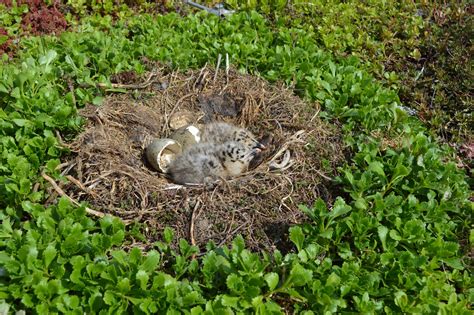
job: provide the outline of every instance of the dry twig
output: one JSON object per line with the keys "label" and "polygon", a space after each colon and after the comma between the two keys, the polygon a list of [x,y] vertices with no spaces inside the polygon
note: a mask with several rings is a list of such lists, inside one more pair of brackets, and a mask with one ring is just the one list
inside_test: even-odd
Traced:
{"label": "dry twig", "polygon": [[[198,215],[198,208],[200,207],[201,203],[199,199],[198,199],[192,211],[190,226],[190,236],[191,244],[194,246],[196,246],[196,242],[194,236],[194,227],[195,221]],[[193,255],[193,260],[195,257],[195,255]]]}
{"label": "dry twig", "polygon": [[217,63],[215,71],[215,74],[213,80],[215,82],[217,78],[219,72],[220,62],[221,64],[222,55],[220,54],[219,53]]}
{"label": "dry twig", "polygon": [[[157,80],[152,78],[158,75],[158,73],[154,72],[150,72],[147,78],[144,82],[137,84],[128,84],[114,83],[110,83],[110,86],[108,84],[102,83],[98,83],[94,86],[104,89],[111,87],[117,89],[144,89],[151,85],[153,83],[157,81]],[[85,83],[83,83],[78,85],[81,87],[89,87],[92,85]]]}
{"label": "dry twig", "polygon": [[[66,194],[57,184],[51,177],[44,173],[42,173],[42,177],[50,183],[58,194],[65,197],[78,207],[81,204]],[[104,217],[105,215],[104,213],[85,207],[86,212],[89,214],[99,217]]]}

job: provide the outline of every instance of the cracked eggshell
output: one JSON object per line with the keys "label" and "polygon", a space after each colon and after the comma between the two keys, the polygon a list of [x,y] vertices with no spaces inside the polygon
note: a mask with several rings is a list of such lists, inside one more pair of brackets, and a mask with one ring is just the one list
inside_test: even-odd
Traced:
{"label": "cracked eggshell", "polygon": [[155,139],[147,146],[146,151],[146,155],[148,162],[152,165],[154,169],[161,172],[166,173],[169,165],[175,158],[179,154],[182,152],[182,148],[180,144],[176,141],[172,139],[164,138]]}
{"label": "cracked eggshell", "polygon": [[189,125],[178,129],[169,136],[169,138],[174,140],[180,144],[183,150],[187,148],[192,145],[200,142],[200,133],[201,135],[199,128],[193,125]]}

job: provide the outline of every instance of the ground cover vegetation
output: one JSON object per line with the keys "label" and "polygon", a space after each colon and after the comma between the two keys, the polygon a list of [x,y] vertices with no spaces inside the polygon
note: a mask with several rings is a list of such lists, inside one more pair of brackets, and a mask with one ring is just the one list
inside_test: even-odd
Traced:
{"label": "ground cover vegetation", "polygon": [[[401,100],[415,110],[417,115],[440,140],[455,148],[462,160],[460,164],[471,171],[474,154],[474,119],[472,114],[473,92],[471,65],[473,31],[474,27],[472,18],[473,6],[469,1],[345,1],[318,0],[309,2],[305,1],[276,1],[272,2],[256,1],[229,1],[233,5],[241,9],[257,9],[273,20],[285,20],[286,25],[312,25],[315,32],[315,39],[319,44],[337,55],[354,55],[361,59],[369,72],[398,91]],[[291,19],[281,18],[290,15]]]}
{"label": "ground cover vegetation", "polygon": [[[8,28],[2,43],[15,51],[13,57],[4,57],[0,69],[0,202],[2,226],[0,232],[0,309],[13,311],[90,313],[97,312],[112,313],[123,312],[154,313],[166,310],[170,313],[279,313],[286,312],[318,313],[357,312],[469,314],[474,295],[472,284],[472,204],[465,171],[457,167],[453,150],[448,146],[437,143],[423,124],[400,107],[413,105],[399,102],[397,79],[391,86],[375,77],[395,78],[399,73],[374,70],[359,58],[337,53],[321,42],[321,32],[302,20],[291,23],[281,18],[268,19],[254,11],[236,14],[226,20],[201,14],[182,17],[175,13],[159,16],[145,14],[112,20],[110,16],[85,16],[73,27],[74,32],[23,38],[12,48],[14,35]],[[135,247],[126,252],[121,248],[129,232],[121,221],[112,217],[97,219],[86,216],[85,208],[72,205],[62,197],[55,205],[44,207],[47,183],[40,175],[43,171],[58,180],[64,180],[56,170],[65,151],[56,134],[71,140],[82,126],[77,110],[89,103],[100,105],[104,91],[95,87],[97,83],[110,84],[110,76],[123,71],[144,72],[143,58],[163,61],[178,69],[197,68],[227,52],[234,66],[272,81],[281,80],[292,86],[300,96],[321,103],[321,117],[342,127],[345,143],[353,155],[340,169],[336,180],[342,193],[331,205],[319,200],[300,208],[312,221],[289,229],[289,237],[295,247],[294,252],[252,252],[245,248],[245,240],[238,236],[229,247],[218,248],[211,243],[201,250],[180,238],[178,247],[171,246],[174,231],[166,229],[162,240],[146,253]],[[332,10],[362,18],[365,11],[355,13],[341,4]],[[400,13],[409,14],[417,24],[416,9],[398,7]],[[350,39],[343,39],[342,32],[333,45],[350,46]],[[384,15],[375,8],[371,17]],[[329,6],[314,5],[324,11]]]}

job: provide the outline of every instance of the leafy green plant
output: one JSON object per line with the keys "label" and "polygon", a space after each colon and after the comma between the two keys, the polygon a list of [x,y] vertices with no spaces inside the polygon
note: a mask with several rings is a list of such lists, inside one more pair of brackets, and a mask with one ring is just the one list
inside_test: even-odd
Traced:
{"label": "leafy green plant", "polygon": [[[320,0],[316,1],[228,1],[231,5],[240,10],[257,10],[270,18],[275,24],[314,29],[314,39],[321,46],[337,55],[354,55],[363,61],[364,67],[387,84],[398,90],[403,100],[408,106],[418,110],[418,115],[440,138],[458,148],[460,156],[472,143],[472,117],[470,109],[472,94],[472,86],[469,74],[469,44],[472,33],[472,24],[469,18],[470,6],[469,1],[420,1],[335,1]],[[465,163],[470,165],[469,157],[465,157]]]}
{"label": "leafy green plant", "polygon": [[10,8],[8,8],[3,2],[0,6],[0,27],[6,29],[9,35],[18,35],[21,29],[21,23],[23,15],[28,12],[28,7],[26,4],[18,5],[20,6],[15,5]]}
{"label": "leafy green plant", "polygon": [[[474,292],[465,254],[472,245],[472,206],[464,174],[450,160],[451,151],[433,142],[419,122],[405,115],[395,91],[377,82],[357,59],[335,56],[314,41],[319,36],[314,28],[271,24],[256,12],[236,14],[226,21],[204,14],[182,18],[175,14],[157,17],[142,15],[110,24],[110,18],[96,16],[83,20],[78,33],[63,33],[59,37],[23,38],[17,60],[0,68],[0,201],[2,226],[0,230],[0,308],[15,311],[90,313],[98,312],[173,313],[280,313],[291,311],[309,314],[350,312],[365,313],[443,313],[468,314]],[[294,87],[301,96],[320,102],[324,108],[323,118],[342,122],[346,145],[353,151],[353,156],[340,170],[339,185],[346,193],[329,206],[319,199],[313,206],[301,207],[311,221],[290,229],[290,238],[296,248],[295,252],[253,253],[246,249],[244,239],[237,237],[230,248],[210,244],[198,259],[198,249],[182,239],[174,250],[170,245],[174,233],[166,228],[163,240],[146,253],[138,248],[120,249],[126,233],[123,223],[109,216],[95,221],[85,215],[85,207],[74,207],[64,198],[45,208],[46,186],[39,174],[43,171],[61,180],[56,167],[63,152],[54,133],[75,134],[81,125],[76,110],[88,103],[99,104],[103,94],[93,86],[97,83],[108,84],[110,75],[124,70],[145,71],[139,59],[145,57],[166,62],[180,68],[200,67],[220,54],[228,53],[233,64],[243,71],[257,73],[270,80],[283,80]]]}
{"label": "leafy green plant", "polygon": [[113,1],[111,0],[101,1],[79,0],[81,1],[73,0],[75,1],[68,0],[66,4],[70,7],[75,15],[80,17],[84,17],[90,14],[108,15],[117,14],[132,13],[126,3],[128,1]]}

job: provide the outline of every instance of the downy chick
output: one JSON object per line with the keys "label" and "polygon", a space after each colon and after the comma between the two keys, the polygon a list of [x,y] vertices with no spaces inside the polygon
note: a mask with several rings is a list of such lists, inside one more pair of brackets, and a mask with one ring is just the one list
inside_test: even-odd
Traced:
{"label": "downy chick", "polygon": [[242,143],[235,141],[228,141],[220,144],[210,143],[199,143],[191,147],[178,156],[170,165],[168,169],[168,173],[173,182],[180,184],[205,184],[212,183],[219,179],[229,178],[241,174],[247,170],[250,162],[259,151],[257,148],[250,148]]}
{"label": "downy chick", "polygon": [[202,131],[201,138],[201,142],[219,143],[223,143],[229,141],[237,141],[250,148],[255,148],[263,150],[265,149],[265,146],[259,142],[253,134],[249,131],[243,128],[238,127],[224,122],[214,122],[205,125]]}

